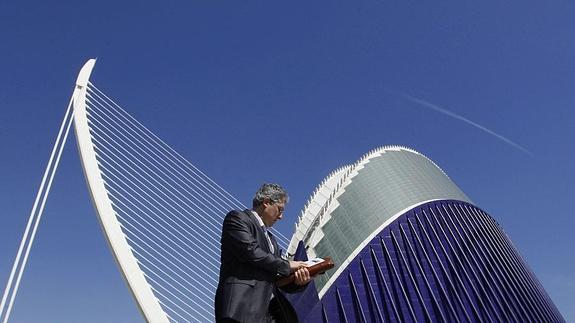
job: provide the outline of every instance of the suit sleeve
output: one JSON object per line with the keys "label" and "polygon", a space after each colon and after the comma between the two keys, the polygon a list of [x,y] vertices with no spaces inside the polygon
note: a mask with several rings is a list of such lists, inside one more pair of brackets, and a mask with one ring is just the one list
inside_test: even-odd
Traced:
{"label": "suit sleeve", "polygon": [[236,255],[239,261],[250,263],[255,266],[280,276],[286,276],[290,274],[289,262],[262,249],[254,236],[250,230],[248,220],[243,217],[244,214],[237,211],[232,211],[225,217],[222,232],[222,246],[226,246]]}

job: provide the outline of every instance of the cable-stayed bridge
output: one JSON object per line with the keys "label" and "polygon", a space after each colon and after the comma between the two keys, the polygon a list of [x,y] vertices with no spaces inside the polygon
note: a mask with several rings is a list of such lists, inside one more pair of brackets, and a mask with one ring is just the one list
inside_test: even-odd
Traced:
{"label": "cable-stayed bridge", "polygon": [[[91,58],[80,72],[30,215],[0,305],[0,318],[3,323],[8,322],[60,159],[73,124],[75,131],[78,149],[90,195],[104,234],[120,270],[144,318],[151,322],[192,321],[213,321],[213,300],[218,279],[220,226],[226,211],[235,208],[246,208],[238,200],[154,134],[89,80],[96,61]],[[284,250],[289,240],[276,230],[275,234]]]}

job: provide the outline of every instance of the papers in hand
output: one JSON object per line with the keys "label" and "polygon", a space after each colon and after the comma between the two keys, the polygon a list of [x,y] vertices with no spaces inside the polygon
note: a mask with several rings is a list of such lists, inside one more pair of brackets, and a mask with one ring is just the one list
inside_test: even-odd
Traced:
{"label": "papers in hand", "polygon": [[307,267],[311,267],[312,266],[320,263],[325,261],[325,259],[321,258],[314,258],[309,260],[304,262],[304,263]]}

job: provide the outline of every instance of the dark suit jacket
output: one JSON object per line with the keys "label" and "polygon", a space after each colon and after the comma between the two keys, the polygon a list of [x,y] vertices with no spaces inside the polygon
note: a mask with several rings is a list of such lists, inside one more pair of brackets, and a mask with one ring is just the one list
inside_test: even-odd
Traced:
{"label": "dark suit jacket", "polygon": [[[222,230],[221,245],[221,262],[219,282],[215,299],[215,311],[216,321],[228,318],[247,323],[270,322],[270,301],[273,292],[274,298],[271,311],[276,315],[277,321],[293,322],[298,320],[294,310],[286,299],[277,289],[274,282],[278,277],[290,275],[289,262],[281,258],[279,248],[274,238],[270,235],[275,250],[271,254],[265,234],[254,215],[249,211],[231,211],[225,217]],[[277,318],[279,314],[283,318]]]}

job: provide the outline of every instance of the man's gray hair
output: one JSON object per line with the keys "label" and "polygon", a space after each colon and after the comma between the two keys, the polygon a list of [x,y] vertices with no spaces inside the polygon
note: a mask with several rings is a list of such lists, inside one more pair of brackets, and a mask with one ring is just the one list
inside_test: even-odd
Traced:
{"label": "man's gray hair", "polygon": [[253,207],[255,208],[261,205],[266,199],[274,203],[279,203],[283,201],[287,203],[288,199],[288,195],[286,191],[278,184],[268,183],[264,183],[261,187],[255,194],[252,203]]}

